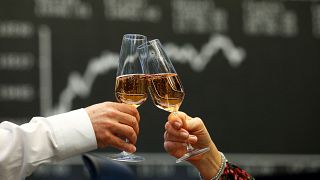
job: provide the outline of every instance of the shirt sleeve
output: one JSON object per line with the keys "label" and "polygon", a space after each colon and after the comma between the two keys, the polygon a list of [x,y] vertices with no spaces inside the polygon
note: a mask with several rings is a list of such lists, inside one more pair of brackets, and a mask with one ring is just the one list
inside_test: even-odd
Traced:
{"label": "shirt sleeve", "polygon": [[236,179],[243,180],[254,180],[254,177],[249,174],[244,170],[234,164],[227,162],[223,173],[220,177],[219,180],[238,180]]}
{"label": "shirt sleeve", "polygon": [[0,179],[13,180],[18,180],[23,179],[28,176],[41,164],[54,162],[65,159],[69,157],[83,153],[97,148],[97,143],[92,125],[88,115],[84,109],[79,109],[77,110],[45,118],[43,117],[33,117],[30,122],[19,126],[13,123],[7,122],[2,122],[0,125]]}

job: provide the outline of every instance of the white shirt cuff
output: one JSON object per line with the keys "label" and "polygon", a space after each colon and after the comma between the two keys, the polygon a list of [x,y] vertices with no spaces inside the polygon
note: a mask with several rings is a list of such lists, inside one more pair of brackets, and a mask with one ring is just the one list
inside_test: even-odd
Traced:
{"label": "white shirt cuff", "polygon": [[61,114],[48,117],[47,119],[49,123],[53,130],[53,136],[55,136],[56,144],[58,152],[57,156],[59,159],[63,159],[89,151],[93,150],[97,148],[97,144],[95,135],[93,127],[87,112],[83,109],[76,110]]}

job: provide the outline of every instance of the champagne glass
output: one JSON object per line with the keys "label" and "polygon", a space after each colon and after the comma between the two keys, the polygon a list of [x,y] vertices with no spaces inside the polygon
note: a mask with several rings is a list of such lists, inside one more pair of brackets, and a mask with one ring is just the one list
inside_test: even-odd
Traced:
{"label": "champagne glass", "polygon": [[[147,99],[147,82],[145,76],[142,72],[142,68],[140,64],[139,57],[137,50],[137,47],[147,42],[146,36],[137,34],[125,34],[123,37],[119,59],[119,63],[118,67],[115,88],[115,95],[118,102],[120,102],[131,105],[137,108]],[[144,157],[123,151],[119,154],[111,155],[111,159],[119,161],[134,162],[139,162],[144,160]],[[127,138],[125,142],[128,142]]]}
{"label": "champagne glass", "polygon": [[[152,98],[153,102],[157,107],[166,111],[171,112],[176,115],[177,112],[184,98],[185,94],[180,78],[176,72],[172,63],[166,54],[159,40],[155,39],[146,43],[142,45],[138,48],[140,59],[141,65],[145,74],[147,74],[148,78],[148,89]],[[187,143],[187,151],[183,156],[176,160],[176,163],[179,163],[192,157],[202,153],[206,152],[210,149],[207,147],[200,149],[193,148],[190,143]]]}

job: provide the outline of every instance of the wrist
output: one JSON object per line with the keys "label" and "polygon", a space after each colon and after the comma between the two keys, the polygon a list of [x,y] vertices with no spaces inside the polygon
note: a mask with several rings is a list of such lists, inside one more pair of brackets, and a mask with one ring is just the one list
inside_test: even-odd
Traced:
{"label": "wrist", "polygon": [[204,154],[202,158],[198,160],[190,161],[190,163],[194,165],[198,170],[199,171],[201,176],[204,180],[208,180],[213,178],[214,177],[218,174],[221,167],[222,161],[223,160],[221,155],[219,151],[218,151],[216,147],[213,143],[209,146],[210,150],[206,153]]}

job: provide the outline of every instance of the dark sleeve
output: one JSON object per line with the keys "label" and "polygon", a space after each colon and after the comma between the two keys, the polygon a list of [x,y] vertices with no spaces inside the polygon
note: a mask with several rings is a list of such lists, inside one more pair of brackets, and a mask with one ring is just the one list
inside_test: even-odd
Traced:
{"label": "dark sleeve", "polygon": [[253,179],[255,178],[250,175],[244,170],[233,164],[229,162],[227,162],[223,173],[220,177],[219,180],[255,180]]}

